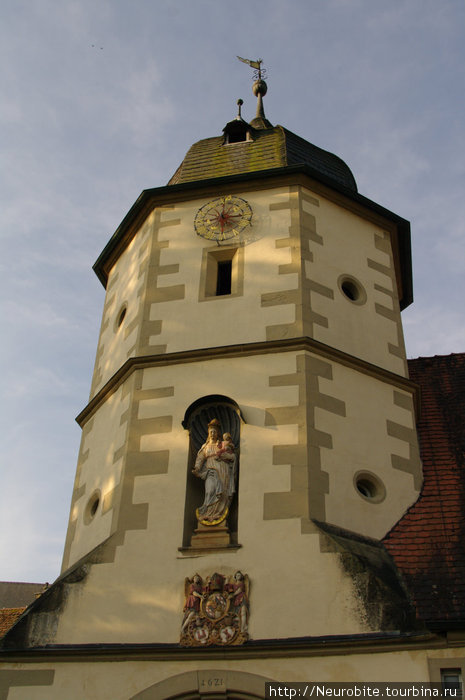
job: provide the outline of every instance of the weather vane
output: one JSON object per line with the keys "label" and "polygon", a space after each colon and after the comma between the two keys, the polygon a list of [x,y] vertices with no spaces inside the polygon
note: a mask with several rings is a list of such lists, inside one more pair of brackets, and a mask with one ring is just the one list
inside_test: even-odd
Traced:
{"label": "weather vane", "polygon": [[239,60],[245,63],[254,69],[254,82],[252,88],[253,93],[257,98],[257,106],[255,119],[251,121],[251,125],[255,128],[263,129],[272,127],[271,123],[266,119],[263,106],[263,96],[265,96],[267,92],[267,85],[264,79],[266,76],[266,70],[261,68],[262,59],[254,60],[247,59],[237,56]]}
{"label": "weather vane", "polygon": [[262,59],[255,60],[257,61],[247,59],[237,56],[239,60],[247,64],[254,69],[254,80],[263,80],[266,76],[266,70],[261,68],[261,64],[264,63]]}

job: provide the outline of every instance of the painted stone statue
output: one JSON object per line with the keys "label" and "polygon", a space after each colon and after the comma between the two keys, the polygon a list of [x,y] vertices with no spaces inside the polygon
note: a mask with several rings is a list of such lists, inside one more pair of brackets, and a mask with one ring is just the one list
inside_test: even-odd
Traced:
{"label": "painted stone statue", "polygon": [[187,629],[189,624],[197,617],[200,611],[200,603],[204,595],[203,583],[201,577],[196,573],[191,580],[186,579],[185,591],[186,597],[184,608],[184,617],[181,630],[181,634]]}
{"label": "painted stone statue", "polygon": [[241,634],[246,634],[248,630],[248,615],[249,611],[248,590],[248,578],[243,575],[241,571],[237,571],[234,575],[234,579],[232,583],[226,585],[225,587],[228,591],[228,596],[231,601],[232,609],[239,619],[240,629]]}
{"label": "painted stone statue", "polygon": [[198,452],[193,471],[194,475],[204,480],[205,484],[204,503],[197,509],[196,514],[199,522],[206,526],[218,525],[226,519],[235,489],[237,466],[237,459],[233,442],[229,433],[224,433],[221,440],[221,427],[218,419],[213,419],[208,425],[208,434],[207,439]]}
{"label": "painted stone statue", "polygon": [[204,581],[198,574],[185,580],[185,595],[184,614],[181,630],[180,644],[183,646],[240,645],[248,640],[249,596],[249,577],[238,570],[233,576],[227,577],[215,572]]}

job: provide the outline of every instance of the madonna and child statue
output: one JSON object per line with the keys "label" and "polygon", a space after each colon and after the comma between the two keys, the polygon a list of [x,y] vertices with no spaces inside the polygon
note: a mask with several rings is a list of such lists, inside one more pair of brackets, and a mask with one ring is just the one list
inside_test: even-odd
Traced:
{"label": "madonna and child statue", "polygon": [[198,452],[192,473],[204,481],[204,502],[195,510],[198,524],[191,540],[191,547],[196,548],[203,548],[223,546],[229,545],[230,541],[227,520],[231,502],[236,489],[237,469],[237,458],[234,444],[229,433],[221,434],[221,427],[218,419],[214,419],[209,422],[207,439]]}

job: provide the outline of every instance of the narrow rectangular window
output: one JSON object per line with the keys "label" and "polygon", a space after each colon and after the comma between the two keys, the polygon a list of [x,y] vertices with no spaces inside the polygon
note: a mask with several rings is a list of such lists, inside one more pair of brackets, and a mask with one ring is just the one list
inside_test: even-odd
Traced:
{"label": "narrow rectangular window", "polygon": [[231,294],[232,268],[232,260],[224,260],[222,261],[218,260],[217,267],[217,273],[216,296],[227,295]]}
{"label": "narrow rectangular window", "polygon": [[443,698],[454,699],[458,699],[463,698],[463,679],[465,676],[465,657],[450,657],[448,658],[428,658],[429,675],[431,683],[437,688],[442,688]]}
{"label": "narrow rectangular window", "polygon": [[461,668],[441,668],[441,679],[442,689],[445,697],[454,698],[462,698],[462,685]]}
{"label": "narrow rectangular window", "polygon": [[244,275],[244,246],[235,247],[216,246],[212,248],[203,249],[199,294],[199,301],[216,300],[226,297],[235,297],[243,295]]}

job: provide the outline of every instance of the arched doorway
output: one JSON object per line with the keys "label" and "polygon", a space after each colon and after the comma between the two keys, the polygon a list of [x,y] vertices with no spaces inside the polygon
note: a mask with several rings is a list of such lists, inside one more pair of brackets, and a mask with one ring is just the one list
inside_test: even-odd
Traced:
{"label": "arched doorway", "polygon": [[131,700],[262,700],[265,696],[265,683],[273,680],[266,677],[246,672],[239,671],[210,669],[187,672],[168,678],[149,687],[128,699]]}

